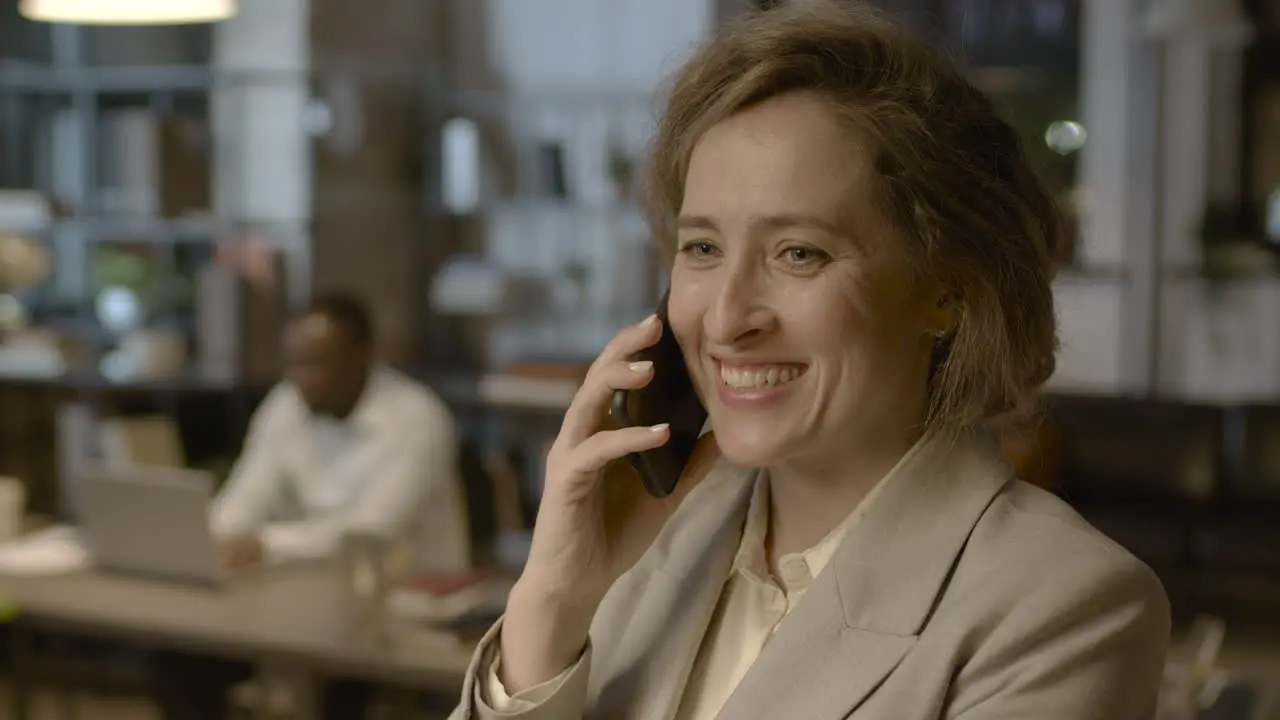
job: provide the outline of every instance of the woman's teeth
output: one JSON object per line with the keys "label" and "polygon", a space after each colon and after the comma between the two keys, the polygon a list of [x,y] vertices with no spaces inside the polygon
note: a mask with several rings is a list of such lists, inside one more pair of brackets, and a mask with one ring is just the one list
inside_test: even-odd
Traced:
{"label": "woman's teeth", "polygon": [[727,386],[736,389],[759,389],[777,386],[787,383],[801,376],[805,372],[805,367],[792,365],[763,368],[756,368],[744,369],[732,368],[721,365],[720,370],[721,377]]}

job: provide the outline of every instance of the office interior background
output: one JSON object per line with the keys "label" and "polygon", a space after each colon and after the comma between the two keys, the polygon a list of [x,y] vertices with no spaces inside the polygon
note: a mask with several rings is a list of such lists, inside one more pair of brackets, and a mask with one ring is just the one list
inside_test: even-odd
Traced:
{"label": "office interior background", "polygon": [[[619,326],[647,315],[659,296],[663,276],[634,199],[663,79],[696,43],[751,4],[734,0],[239,0],[225,19],[183,24],[50,23],[25,17],[17,0],[0,0],[0,473],[20,483],[23,526],[75,519],[77,478],[94,462],[145,463],[204,468],[224,476],[243,439],[248,417],[280,373],[280,333],[289,312],[317,292],[342,289],[363,296],[376,314],[381,356],[426,382],[447,400],[463,427],[463,461],[474,539],[496,554],[517,552],[536,508],[542,455],[587,363]],[[1212,717],[1261,719],[1280,712],[1280,210],[1280,3],[1276,0],[876,0],[958,57],[1004,108],[1075,227],[1055,283],[1063,344],[1039,424],[1003,438],[1025,479],[1053,489],[1160,573],[1178,615],[1172,668],[1208,647],[1216,683]],[[147,703],[132,696],[129,636],[94,632],[85,621],[41,628],[33,717],[148,718]],[[25,609],[5,591],[25,571],[0,564],[0,599],[20,622]],[[412,689],[417,677],[407,671],[386,683]]]}

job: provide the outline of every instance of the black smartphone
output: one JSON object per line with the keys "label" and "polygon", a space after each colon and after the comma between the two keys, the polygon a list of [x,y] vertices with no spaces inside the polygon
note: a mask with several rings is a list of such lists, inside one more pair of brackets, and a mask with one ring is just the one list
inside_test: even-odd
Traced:
{"label": "black smartphone", "polygon": [[664,422],[670,424],[670,436],[667,443],[656,449],[627,455],[626,459],[638,472],[647,491],[654,497],[662,498],[671,494],[692,454],[707,417],[707,413],[694,389],[679,345],[667,322],[668,295],[664,293],[656,313],[663,326],[662,338],[654,345],[636,354],[632,361],[653,361],[654,377],[648,385],[638,390],[619,390],[614,393],[610,415],[619,427],[656,425]]}

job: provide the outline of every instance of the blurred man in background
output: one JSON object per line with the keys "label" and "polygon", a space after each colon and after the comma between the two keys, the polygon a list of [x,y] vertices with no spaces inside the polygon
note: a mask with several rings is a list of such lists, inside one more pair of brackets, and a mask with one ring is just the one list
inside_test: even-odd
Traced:
{"label": "blurred man in background", "polygon": [[[452,417],[443,402],[425,386],[375,361],[373,328],[368,311],[358,299],[338,294],[321,297],[292,321],[285,334],[287,377],[271,391],[252,417],[244,450],[214,504],[211,523],[215,534],[221,539],[224,563],[231,572],[304,560],[324,559],[336,553],[347,534],[373,535],[392,545],[410,545],[418,568],[435,571],[464,570],[470,562],[465,510],[457,470],[457,437]],[[166,720],[224,719],[229,687],[252,676],[249,665],[167,655],[155,662],[156,695]],[[354,683],[330,682],[321,703],[326,718],[360,718],[367,704],[368,688]]]}

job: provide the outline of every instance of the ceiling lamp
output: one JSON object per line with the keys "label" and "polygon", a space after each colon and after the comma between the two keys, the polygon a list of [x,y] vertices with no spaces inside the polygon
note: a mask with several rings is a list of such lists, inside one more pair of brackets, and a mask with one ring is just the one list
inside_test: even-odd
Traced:
{"label": "ceiling lamp", "polygon": [[1149,37],[1160,39],[1171,39],[1177,37],[1199,38],[1220,45],[1239,46],[1247,43],[1253,35],[1253,27],[1238,0],[1149,0],[1140,20],[1140,29]]}
{"label": "ceiling lamp", "polygon": [[29,19],[46,22],[98,25],[163,25],[212,22],[227,19],[236,13],[236,0],[20,0],[20,13]]}

